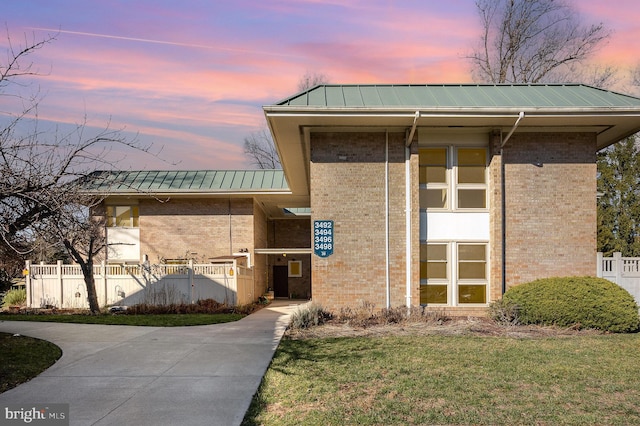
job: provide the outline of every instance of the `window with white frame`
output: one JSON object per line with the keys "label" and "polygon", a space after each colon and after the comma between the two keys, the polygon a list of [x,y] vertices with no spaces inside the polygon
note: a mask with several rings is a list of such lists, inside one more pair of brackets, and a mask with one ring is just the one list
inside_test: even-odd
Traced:
{"label": "window with white frame", "polygon": [[421,279],[420,296],[420,304],[448,304],[449,285],[448,248],[448,244],[434,243],[432,244],[422,244],[420,252],[420,275]]}
{"label": "window with white frame", "polygon": [[432,147],[419,149],[419,170],[420,208],[424,210],[487,210],[487,150],[483,147],[450,147]]}
{"label": "window with white frame", "polygon": [[457,148],[456,165],[456,207],[459,209],[486,209],[487,205],[486,199],[487,195],[486,175],[487,153],[485,148]]}
{"label": "window with white frame", "polygon": [[487,300],[487,245],[475,243],[457,243],[457,304],[485,304]]}
{"label": "window with white frame", "polygon": [[420,208],[425,209],[448,209],[449,178],[448,148],[421,148],[419,151],[419,165],[420,171],[419,175],[420,193]]}
{"label": "window with white frame", "polygon": [[420,267],[420,304],[452,305],[487,304],[488,281],[487,276],[487,243],[440,242],[434,243],[428,242],[421,244]]}
{"label": "window with white frame", "polygon": [[138,206],[107,206],[106,209],[107,227],[126,227],[135,228],[139,227],[139,210]]}

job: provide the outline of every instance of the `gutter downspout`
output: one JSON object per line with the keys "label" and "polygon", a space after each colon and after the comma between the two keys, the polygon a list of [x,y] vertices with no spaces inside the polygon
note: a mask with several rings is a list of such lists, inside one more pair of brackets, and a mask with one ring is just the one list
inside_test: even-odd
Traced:
{"label": "gutter downspout", "polygon": [[386,130],[385,135],[385,259],[386,269],[385,273],[386,295],[386,307],[388,310],[391,306],[390,272],[390,242],[389,211],[389,137],[388,130]]}
{"label": "gutter downspout", "polygon": [[518,126],[520,122],[524,117],[525,115],[524,111],[521,111],[519,114],[517,119],[512,128],[503,141],[502,141],[501,145],[501,149],[502,149],[515,131]]}
{"label": "gutter downspout", "polygon": [[414,135],[416,130],[418,117],[419,119],[420,117],[420,111],[416,111],[415,113],[413,122],[411,130],[407,139],[405,142],[405,146],[408,147],[410,146]]}
{"label": "gutter downspout", "polygon": [[505,179],[506,173],[503,149],[525,115],[523,110],[519,114],[517,119],[512,128],[505,138],[501,142],[500,148],[501,168],[501,204],[502,238],[502,248],[501,252],[502,258],[502,288],[501,288],[503,296],[506,291],[506,227],[507,223],[506,218],[506,186]]}
{"label": "gutter downspout", "polygon": [[408,310],[412,305],[411,289],[412,271],[412,228],[411,224],[412,214],[411,186],[410,149],[417,126],[417,121],[420,116],[420,111],[416,111],[414,117],[413,123],[407,139],[405,142],[405,253],[406,275],[405,279],[406,283],[406,301],[405,303]]}

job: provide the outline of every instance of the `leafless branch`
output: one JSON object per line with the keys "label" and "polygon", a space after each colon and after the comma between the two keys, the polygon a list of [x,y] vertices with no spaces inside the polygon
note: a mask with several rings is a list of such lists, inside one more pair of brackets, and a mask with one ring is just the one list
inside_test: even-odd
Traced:
{"label": "leafless branch", "polygon": [[244,151],[245,153],[259,169],[279,169],[281,166],[277,152],[273,141],[269,132],[266,128],[254,132],[244,139]]}
{"label": "leafless branch", "polygon": [[[582,64],[607,40],[611,33],[602,23],[589,25],[584,25],[573,7],[567,2],[560,0],[477,0],[476,4],[483,29],[479,45],[467,58],[471,62],[473,75],[476,80],[497,83],[535,83],[556,82],[575,74],[576,65]],[[606,82],[608,77],[599,77],[591,80]]]}

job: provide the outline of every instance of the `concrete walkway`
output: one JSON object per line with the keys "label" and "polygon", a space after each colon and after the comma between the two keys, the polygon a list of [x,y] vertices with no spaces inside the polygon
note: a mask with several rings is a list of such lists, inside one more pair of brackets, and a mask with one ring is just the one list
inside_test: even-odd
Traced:
{"label": "concrete walkway", "polygon": [[223,324],[188,327],[140,327],[8,321],[0,322],[0,332],[17,333],[50,341],[62,348],[63,355],[58,362],[34,379],[0,395],[0,408],[6,404],[59,403],[70,403],[70,425],[77,425],[236,425],[241,422],[271,360],[289,321],[289,316],[302,302],[274,301],[271,305],[239,321]]}

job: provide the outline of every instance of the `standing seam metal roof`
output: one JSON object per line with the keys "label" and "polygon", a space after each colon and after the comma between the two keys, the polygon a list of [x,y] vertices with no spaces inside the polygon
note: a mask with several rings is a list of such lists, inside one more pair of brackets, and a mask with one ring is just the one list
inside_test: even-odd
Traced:
{"label": "standing seam metal roof", "polygon": [[288,185],[282,170],[200,170],[196,171],[103,171],[93,173],[82,183],[85,189],[92,192],[108,192],[112,193],[137,192],[163,193],[172,192],[212,192],[289,191]]}
{"label": "standing seam metal roof", "polygon": [[503,85],[485,84],[464,84],[418,85],[407,84],[403,85],[320,85],[278,102],[275,106],[331,108],[397,108],[401,107],[422,108],[609,108],[640,107],[640,98],[625,95],[581,84],[507,84]]}

